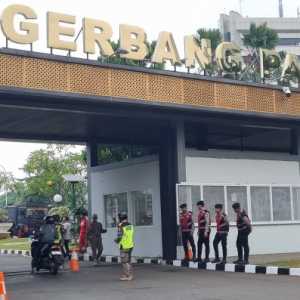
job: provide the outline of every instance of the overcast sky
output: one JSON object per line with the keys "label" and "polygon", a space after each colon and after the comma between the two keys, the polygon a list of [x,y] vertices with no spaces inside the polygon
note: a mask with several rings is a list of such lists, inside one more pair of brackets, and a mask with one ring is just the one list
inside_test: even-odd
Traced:
{"label": "overcast sky", "polygon": [[[147,33],[149,40],[157,39],[159,31],[172,31],[182,56],[182,46],[183,36],[187,34],[193,34],[200,27],[218,27],[218,21],[220,13],[227,13],[231,10],[239,10],[239,0],[153,0],[149,1],[139,0],[112,0],[104,1],[86,0],[82,1],[60,0],[0,0],[0,10],[2,12],[3,8],[11,4],[25,4],[31,6],[38,14],[39,18],[41,41],[34,46],[34,50],[44,51],[48,51],[45,46],[46,22],[46,12],[51,11],[60,12],[75,15],[77,18],[78,28],[80,28],[80,19],[85,16],[104,20],[108,22],[113,26],[114,32],[114,40],[118,35],[118,25],[121,23],[137,25],[145,29]],[[0,165],[2,165],[9,171],[14,173],[17,177],[22,177],[23,173],[19,169],[30,152],[43,146],[40,144],[20,144],[5,142],[0,142]],[[243,0],[243,14],[252,17],[273,17],[278,16],[278,0]],[[300,6],[300,0],[283,0],[285,16],[290,17],[297,17],[297,7]],[[1,47],[5,45],[1,29],[0,32],[0,43]],[[77,54],[80,57],[80,48]]]}

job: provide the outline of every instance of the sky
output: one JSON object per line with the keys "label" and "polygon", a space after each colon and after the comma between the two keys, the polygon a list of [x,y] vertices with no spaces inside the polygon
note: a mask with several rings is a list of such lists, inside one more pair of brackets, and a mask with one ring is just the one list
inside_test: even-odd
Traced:
{"label": "sky", "polygon": [[[239,0],[154,0],[150,1],[140,0],[112,0],[104,1],[86,0],[82,1],[60,0],[0,0],[0,14],[6,6],[13,4],[22,4],[27,5],[34,9],[38,15],[38,22],[40,26],[40,41],[34,45],[34,51],[49,52],[46,46],[46,12],[51,11],[64,13],[73,15],[77,17],[77,29],[79,32],[80,26],[80,21],[82,17],[90,17],[106,21],[112,25],[114,32],[114,39],[118,39],[118,28],[119,24],[127,24],[140,26],[146,31],[149,40],[157,39],[159,31],[169,31],[173,33],[181,55],[183,51],[182,47],[184,35],[190,34],[194,34],[197,29],[202,27],[211,28],[217,28],[220,13],[227,13],[232,10],[239,11]],[[0,141],[0,169],[2,165],[8,172],[12,172],[16,177],[21,178],[25,175],[20,169],[31,151],[45,147],[43,144],[21,144],[4,141]],[[278,16],[278,0],[243,0],[242,11],[244,16],[255,17],[274,17]],[[285,17],[297,17],[297,7],[300,7],[300,0],[283,0]],[[5,46],[5,41],[2,33],[0,29],[0,47]],[[81,48],[74,56],[81,56]],[[16,44],[9,47],[17,48]]]}

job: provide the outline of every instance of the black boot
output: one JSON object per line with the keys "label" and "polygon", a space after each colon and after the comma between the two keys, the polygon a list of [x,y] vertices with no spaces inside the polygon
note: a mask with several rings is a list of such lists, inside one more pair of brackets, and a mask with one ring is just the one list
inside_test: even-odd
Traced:
{"label": "black boot", "polygon": [[244,262],[242,259],[239,259],[235,261],[234,260],[233,264],[241,265],[245,263]]}

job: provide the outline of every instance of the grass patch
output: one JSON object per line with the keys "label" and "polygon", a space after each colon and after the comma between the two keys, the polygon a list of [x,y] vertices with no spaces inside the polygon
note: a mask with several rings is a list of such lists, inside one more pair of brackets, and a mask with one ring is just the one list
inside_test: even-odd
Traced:
{"label": "grass patch", "polygon": [[29,238],[18,238],[16,239],[6,239],[0,240],[0,249],[5,250],[30,250],[30,243],[28,239]]}
{"label": "grass patch", "polygon": [[293,260],[281,261],[277,261],[268,263],[265,265],[271,266],[275,266],[287,268],[300,268],[300,259],[291,259]]}

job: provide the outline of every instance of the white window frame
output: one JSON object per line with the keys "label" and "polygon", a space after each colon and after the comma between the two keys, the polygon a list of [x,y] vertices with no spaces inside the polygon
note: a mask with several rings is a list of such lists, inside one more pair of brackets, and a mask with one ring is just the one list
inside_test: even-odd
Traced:
{"label": "white window frame", "polygon": [[[138,190],[123,191],[121,192],[104,193],[102,194],[102,198],[104,209],[104,221],[106,226],[107,220],[106,208],[105,203],[105,196],[107,196],[115,194],[126,194],[128,212],[128,216],[129,222],[131,222],[135,227],[142,228],[148,228],[155,227],[155,223],[154,202],[153,191],[150,187],[150,189]],[[134,192],[138,192],[147,193],[151,194],[152,204],[152,214],[153,212],[152,219],[152,224],[150,225],[135,225],[136,221],[135,217],[135,213],[133,205],[132,197],[131,193]],[[110,229],[117,228],[115,227],[107,227]],[[177,194],[176,199],[178,199],[178,195]]]}
{"label": "white window frame", "polygon": [[[293,188],[300,188],[300,185],[294,184],[296,185],[284,184],[254,184],[244,183],[246,184],[238,183],[190,183],[184,182],[186,183],[182,183],[176,184],[176,193],[177,215],[177,222],[179,225],[179,209],[178,205],[179,201],[178,196],[179,198],[179,190],[180,186],[200,186],[201,199],[203,199],[203,186],[224,186],[224,202],[225,200],[224,207],[226,214],[230,208],[228,206],[227,191],[227,187],[232,186],[242,187],[246,187],[247,193],[248,216],[252,221],[252,205],[250,188],[253,186],[262,187],[268,187],[270,195],[270,207],[271,221],[252,222],[253,225],[261,226],[276,225],[287,225],[300,224],[300,220],[295,220],[294,211],[294,201]],[[284,187],[289,188],[290,192],[291,217],[291,220],[287,221],[274,221],[273,199],[272,194],[272,187]],[[187,199],[187,204],[189,208],[192,207],[192,198]],[[235,222],[230,222],[230,225],[235,225]],[[212,222],[212,226],[216,226],[214,222]],[[195,227],[199,224],[195,223]]]}

